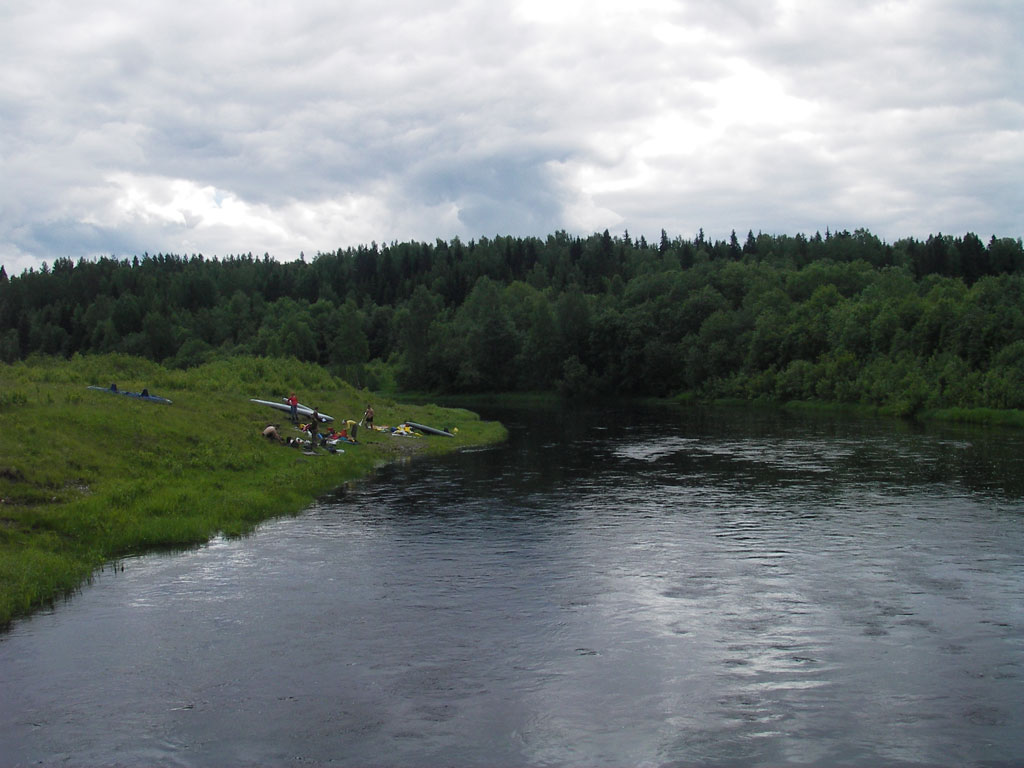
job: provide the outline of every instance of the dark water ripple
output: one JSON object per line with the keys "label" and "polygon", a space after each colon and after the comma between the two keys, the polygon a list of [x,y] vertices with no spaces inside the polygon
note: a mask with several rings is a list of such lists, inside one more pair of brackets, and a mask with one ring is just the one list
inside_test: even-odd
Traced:
{"label": "dark water ripple", "polygon": [[272,521],[253,536],[177,555],[135,559],[54,611],[20,623],[0,641],[0,764],[329,765],[1013,765],[1023,761],[1024,703],[1024,495],[1020,435],[918,430],[900,425],[708,412],[639,411],[612,415],[605,430],[596,414],[499,414],[513,429],[509,446],[383,470],[372,480],[323,499],[300,518]]}

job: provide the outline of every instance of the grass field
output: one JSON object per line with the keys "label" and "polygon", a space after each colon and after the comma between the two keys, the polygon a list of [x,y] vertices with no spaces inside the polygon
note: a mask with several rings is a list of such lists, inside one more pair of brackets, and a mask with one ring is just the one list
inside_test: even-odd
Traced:
{"label": "grass field", "polygon": [[[358,390],[316,366],[283,359],[235,358],[184,371],[167,369],[148,361],[124,356],[94,356],[68,360],[43,358],[0,367],[0,626],[74,592],[98,568],[116,558],[142,551],[195,546],[219,533],[241,536],[269,517],[298,513],[321,493],[368,474],[377,466],[409,454],[449,452],[465,446],[503,441],[507,433],[500,424],[482,421],[470,411],[401,403]],[[368,402],[374,405],[377,425],[395,425],[407,420],[458,430],[455,438],[396,438],[381,432],[359,431],[359,445],[345,445],[345,453],[307,456],[300,450],[271,442],[260,435],[266,424],[278,423],[284,436],[298,435],[283,412],[249,402],[249,397],[276,401],[294,390],[301,401],[337,418],[359,420]],[[121,390],[150,392],[173,400],[170,406],[87,389],[88,385],[108,386],[115,382]]]}

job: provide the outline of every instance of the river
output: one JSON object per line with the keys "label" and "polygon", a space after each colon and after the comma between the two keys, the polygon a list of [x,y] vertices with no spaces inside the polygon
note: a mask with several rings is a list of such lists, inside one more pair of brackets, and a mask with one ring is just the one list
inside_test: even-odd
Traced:
{"label": "river", "polygon": [[301,515],[269,521],[253,534],[181,553],[141,556],[107,568],[70,600],[20,622],[0,638],[0,765],[682,766],[703,765],[998,766],[1024,763],[1024,433],[913,425],[902,422],[754,411],[639,407],[576,412],[481,409],[510,427],[507,445],[383,468],[371,478],[320,499]]}

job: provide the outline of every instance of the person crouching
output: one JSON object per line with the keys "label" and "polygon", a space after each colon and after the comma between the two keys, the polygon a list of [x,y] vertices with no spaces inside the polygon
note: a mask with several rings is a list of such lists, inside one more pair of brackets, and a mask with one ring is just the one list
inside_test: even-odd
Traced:
{"label": "person crouching", "polygon": [[315,449],[317,447],[319,440],[319,430],[321,419],[317,409],[315,406],[312,411],[311,422],[309,425],[309,429],[311,437],[311,447]]}

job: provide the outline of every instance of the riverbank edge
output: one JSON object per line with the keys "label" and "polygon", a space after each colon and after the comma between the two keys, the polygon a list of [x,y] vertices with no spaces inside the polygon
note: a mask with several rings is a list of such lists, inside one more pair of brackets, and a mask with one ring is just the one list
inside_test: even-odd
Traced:
{"label": "riverbank edge", "polygon": [[[190,376],[133,360],[105,359],[123,383],[149,381],[152,393],[170,397],[172,405],[155,404],[86,389],[83,369],[96,368],[96,361],[36,361],[35,366],[6,366],[0,373],[4,429],[0,435],[0,631],[72,597],[100,571],[137,555],[201,547],[217,536],[244,536],[266,520],[299,514],[322,495],[354,482],[366,482],[381,466],[504,442],[509,434],[501,423],[484,421],[470,411],[374,395],[290,360],[227,362],[236,391],[215,392],[210,385],[223,370],[190,374],[201,387],[189,388]],[[314,456],[260,436],[266,423],[277,423],[285,436],[298,435],[285,414],[255,405],[236,389],[255,394],[282,390],[279,381],[259,382],[258,373],[269,368],[292,368],[289,380],[299,381],[307,398],[341,421],[348,413],[358,420],[368,402],[374,403],[378,425],[411,421],[453,429],[453,437],[392,437],[389,432],[359,430],[357,444],[347,444],[339,454],[321,450]],[[52,439],[57,425],[66,436]]]}
{"label": "riverbank edge", "polygon": [[886,408],[859,404],[839,403],[828,401],[803,401],[769,402],[721,399],[711,403],[718,406],[769,407],[776,409],[807,413],[832,413],[867,418],[881,418],[926,423],[963,424],[986,427],[1024,428],[1024,411],[981,408],[965,408],[925,409],[910,416],[901,414]]}
{"label": "riverbank edge", "polygon": [[[907,415],[890,408],[860,404],[818,400],[785,401],[731,398],[703,399],[689,392],[663,398],[646,397],[630,398],[616,398],[607,402],[619,404],[631,402],[681,406],[754,408],[811,413],[828,413],[867,418],[878,418],[925,423],[961,424],[986,427],[1024,428],[1024,409],[965,408],[924,409],[912,415]],[[560,407],[578,402],[556,393],[541,392],[465,394],[446,396],[444,400],[458,406],[473,408],[495,405],[522,407]],[[440,398],[437,394],[417,393],[420,398]],[[597,399],[592,404],[601,405],[607,401]]]}

